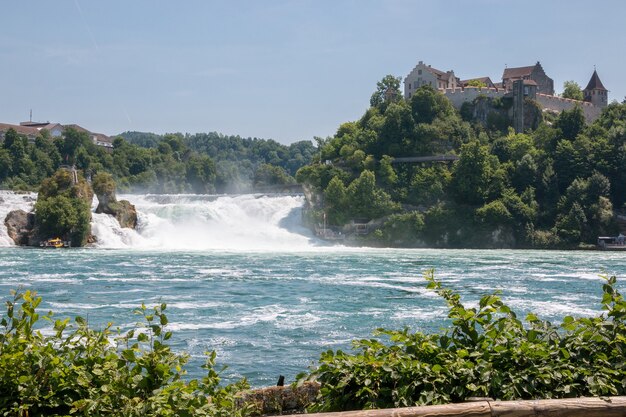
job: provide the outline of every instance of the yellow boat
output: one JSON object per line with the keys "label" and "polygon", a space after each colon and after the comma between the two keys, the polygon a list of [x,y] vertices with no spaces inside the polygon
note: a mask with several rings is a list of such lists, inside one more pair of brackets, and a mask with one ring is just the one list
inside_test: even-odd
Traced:
{"label": "yellow boat", "polygon": [[69,247],[69,242],[62,241],[61,238],[56,238],[48,239],[48,240],[40,242],[40,247],[58,248]]}

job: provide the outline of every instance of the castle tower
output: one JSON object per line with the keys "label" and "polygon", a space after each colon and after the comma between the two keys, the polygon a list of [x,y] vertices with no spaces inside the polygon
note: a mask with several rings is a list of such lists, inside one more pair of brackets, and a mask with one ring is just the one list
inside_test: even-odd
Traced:
{"label": "castle tower", "polygon": [[608,91],[603,85],[598,75],[596,70],[594,68],[594,72],[587,86],[583,91],[584,101],[590,102],[594,105],[600,107],[606,107],[608,104]]}

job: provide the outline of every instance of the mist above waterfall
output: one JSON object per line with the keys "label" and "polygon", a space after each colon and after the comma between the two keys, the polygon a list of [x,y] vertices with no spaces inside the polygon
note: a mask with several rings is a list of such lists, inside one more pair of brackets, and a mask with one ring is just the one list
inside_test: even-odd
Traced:
{"label": "mist above waterfall", "polygon": [[301,210],[305,197],[281,195],[273,196],[251,194],[234,196],[188,195],[121,195],[119,199],[126,199],[136,206],[138,214],[138,223],[137,230],[121,229],[117,221],[110,216],[102,214],[93,214],[92,233],[98,237],[98,247],[111,248],[128,247],[152,249],[195,250],[212,249],[235,250],[306,250],[314,245],[314,240],[309,231],[301,226]]}

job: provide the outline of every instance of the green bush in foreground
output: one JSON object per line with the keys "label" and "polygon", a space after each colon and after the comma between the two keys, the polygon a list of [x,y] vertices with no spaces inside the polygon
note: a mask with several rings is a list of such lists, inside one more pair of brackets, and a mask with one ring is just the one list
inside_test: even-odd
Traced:
{"label": "green bush in foreground", "polygon": [[[15,293],[12,301],[8,301],[6,316],[0,316],[0,415],[21,417],[82,415],[87,416],[241,416],[249,414],[249,409],[235,406],[235,394],[248,387],[245,380],[233,385],[220,386],[219,374],[214,370],[215,352],[209,353],[204,368],[208,374],[201,380],[182,380],[185,371],[181,369],[187,361],[187,355],[173,353],[167,343],[173,334],[165,329],[168,321],[164,312],[166,305],[162,304],[151,310],[143,306],[136,311],[143,319],[143,323],[126,334],[113,333],[110,324],[98,331],[91,329],[83,318],[76,317],[76,326],[70,325],[69,320],[53,320],[50,314],[40,317],[36,309],[42,300],[29,291]],[[51,323],[48,329],[34,329],[40,318]]]}
{"label": "green bush in foreground", "polygon": [[615,288],[616,277],[606,277],[601,304],[605,313],[593,318],[574,318],[567,315],[558,327],[529,313],[524,324],[501,300],[496,293],[481,298],[478,308],[467,308],[461,303],[459,295],[441,286],[431,271],[426,274],[427,286],[447,301],[452,326],[439,334],[410,333],[407,329],[396,331],[379,329],[376,335],[386,337],[390,340],[374,339],[354,341],[355,354],[329,351],[322,354],[317,369],[299,376],[299,381],[316,380],[322,384],[316,410],[336,410],[396,407],[460,402],[469,397],[488,397],[503,400],[576,397],[583,396],[625,395],[626,391],[626,301]]}

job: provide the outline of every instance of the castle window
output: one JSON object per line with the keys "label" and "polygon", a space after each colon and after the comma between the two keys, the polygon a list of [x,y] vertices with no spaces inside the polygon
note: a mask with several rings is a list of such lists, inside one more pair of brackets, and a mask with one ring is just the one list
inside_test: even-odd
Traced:
{"label": "castle window", "polygon": [[418,71],[418,75],[422,75],[422,71],[420,68]]}
{"label": "castle window", "polygon": [[411,83],[409,83],[408,86],[409,89],[411,89]]}

